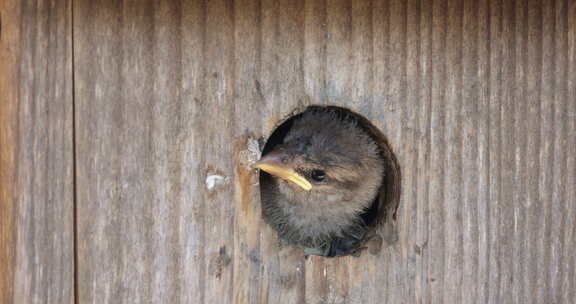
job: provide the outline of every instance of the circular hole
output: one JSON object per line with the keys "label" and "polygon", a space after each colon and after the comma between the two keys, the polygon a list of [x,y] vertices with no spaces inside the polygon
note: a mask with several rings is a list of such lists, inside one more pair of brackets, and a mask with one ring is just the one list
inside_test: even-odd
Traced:
{"label": "circular hole", "polygon": [[[367,134],[377,145],[379,153],[384,165],[381,185],[375,198],[369,207],[361,214],[361,218],[367,227],[377,227],[384,223],[394,220],[399,203],[401,188],[401,174],[399,165],[388,141],[382,132],[367,119],[361,115],[343,107],[333,106],[324,106],[314,105],[308,107],[303,111],[287,118],[277,126],[267,140],[262,152],[262,156],[266,155],[276,147],[284,142],[284,138],[288,135],[294,123],[309,111],[318,112],[328,111],[339,119],[349,121],[351,120]],[[271,175],[263,171],[260,171],[260,183],[261,187],[271,182]],[[262,202],[266,199],[262,190],[261,194]],[[321,179],[320,175],[317,171],[318,179]]]}

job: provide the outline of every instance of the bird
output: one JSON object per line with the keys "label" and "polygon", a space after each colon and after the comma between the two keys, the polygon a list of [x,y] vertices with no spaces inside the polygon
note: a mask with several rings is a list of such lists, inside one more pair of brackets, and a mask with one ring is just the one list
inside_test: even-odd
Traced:
{"label": "bird", "polygon": [[386,195],[390,182],[395,182],[399,174],[397,164],[383,136],[367,119],[345,108],[333,106],[309,106],[304,111],[285,122],[279,135],[272,141],[273,133],[265,147],[261,158],[253,166],[261,172],[260,182],[263,219],[275,229],[282,243],[296,245],[303,248],[306,256],[315,255],[330,257],[352,255],[357,256],[372,243],[372,253],[380,251],[382,240],[377,231],[379,226],[394,213],[388,205],[398,205]]}

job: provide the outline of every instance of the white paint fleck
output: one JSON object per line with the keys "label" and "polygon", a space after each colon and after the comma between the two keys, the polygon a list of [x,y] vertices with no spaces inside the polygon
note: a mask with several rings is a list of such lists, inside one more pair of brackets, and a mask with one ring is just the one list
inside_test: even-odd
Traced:
{"label": "white paint fleck", "polygon": [[223,185],[227,183],[227,178],[221,175],[213,174],[209,174],[206,178],[206,185],[207,189],[211,191],[212,190],[216,187],[220,185]]}

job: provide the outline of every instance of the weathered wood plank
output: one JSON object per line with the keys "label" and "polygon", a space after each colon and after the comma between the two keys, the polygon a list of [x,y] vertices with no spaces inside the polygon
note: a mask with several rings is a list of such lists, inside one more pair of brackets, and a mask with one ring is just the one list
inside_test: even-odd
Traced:
{"label": "weathered wood plank", "polygon": [[570,249],[576,247],[576,170],[573,170],[576,166],[576,103],[573,98],[576,94],[576,1],[568,1],[568,5],[567,14],[562,18],[566,18],[568,25],[567,31],[568,49],[566,61],[568,70],[567,75],[567,89],[563,94],[567,98],[562,101],[567,103],[566,120],[567,133],[562,142],[556,149],[566,149],[566,160],[556,160],[566,164],[566,168],[563,172],[566,176],[566,187],[563,193],[566,204],[566,223],[563,228],[566,233],[564,254],[566,263],[559,265],[567,270],[562,283],[565,287],[563,290],[562,299],[567,302],[576,298],[576,257]]}
{"label": "weathered wood plank", "polygon": [[[485,36],[487,27],[485,20],[487,7],[486,2],[478,1],[465,1],[463,5],[464,14],[462,20],[462,49],[460,54],[462,64],[459,86],[466,86],[466,90],[461,90],[459,98],[463,100],[476,100],[477,102],[463,103],[460,111],[462,132],[461,143],[461,165],[459,173],[462,180],[458,191],[462,192],[459,199],[463,202],[461,212],[462,219],[461,244],[462,286],[474,286],[477,281],[485,281],[485,279],[479,279],[480,271],[480,264],[479,255],[481,254],[479,236],[482,226],[479,220],[478,197],[482,195],[478,189],[486,175],[479,170],[484,166],[480,156],[486,151],[481,147],[485,145],[487,113],[486,109],[487,97],[485,91],[489,83],[486,78],[486,53],[484,53],[488,40]],[[472,303],[480,303],[479,299],[482,292],[479,287],[469,290],[458,289],[460,300]],[[467,174],[463,172],[478,172],[478,174]],[[476,78],[483,81],[476,82]]]}
{"label": "weathered wood plank", "polygon": [[566,17],[568,13],[568,3],[564,1],[555,3],[552,13],[555,20],[553,40],[552,45],[559,53],[553,52],[554,58],[553,67],[551,71],[554,75],[554,88],[553,103],[554,107],[551,119],[554,130],[553,134],[552,151],[553,165],[550,166],[555,178],[552,179],[549,199],[552,203],[551,210],[551,227],[550,236],[552,244],[549,249],[550,259],[549,278],[558,278],[550,281],[550,288],[546,290],[548,299],[557,303],[567,302],[569,298],[564,298],[569,294],[562,291],[567,287],[563,284],[565,280],[565,274],[570,271],[563,266],[568,257],[565,252],[570,243],[565,243],[564,238],[569,232],[564,229],[570,215],[570,205],[565,198],[567,173],[566,169],[567,151],[562,148],[563,142],[567,139],[566,135],[568,119],[567,115],[568,111],[568,82],[563,79],[568,79],[568,42],[567,37],[568,21]]}
{"label": "weathered wood plank", "polygon": [[[503,97],[502,79],[505,71],[512,69],[511,65],[513,48],[509,47],[511,32],[505,20],[515,20],[510,17],[504,18],[511,9],[504,5],[511,2],[495,3],[489,2],[489,23],[488,49],[489,61],[487,67],[489,71],[489,98],[487,121],[486,138],[487,167],[482,170],[488,180],[481,192],[484,192],[485,203],[479,205],[479,210],[484,210],[484,217],[478,220],[484,219],[485,238],[481,244],[485,244],[484,273],[486,274],[485,281],[485,288],[480,302],[489,303],[494,303],[497,298],[496,287],[498,274],[497,270],[498,264],[498,233],[497,229],[498,213],[497,205],[499,201],[500,171],[499,173],[500,163],[501,129],[501,114],[502,109],[501,102],[502,98],[510,99],[510,95]],[[493,37],[498,37],[507,43],[498,43],[492,42]],[[513,79],[513,75],[508,71],[507,79]]]}
{"label": "weathered wood plank", "polygon": [[[431,91],[432,71],[432,29],[430,25],[432,21],[432,2],[421,2],[416,7],[416,14],[418,19],[416,39],[419,51],[417,60],[418,72],[417,77],[413,82],[414,88],[418,93],[414,100],[414,106],[418,108],[418,114],[414,121],[414,131],[416,135],[417,147],[414,151],[417,155],[418,159],[413,168],[402,166],[403,174],[416,176],[415,181],[416,196],[413,203],[415,207],[416,219],[413,229],[415,233],[409,247],[411,258],[416,260],[413,281],[415,288],[414,298],[411,298],[416,302],[427,303],[431,302],[431,293],[428,276],[428,262],[430,258],[430,251],[428,250],[430,218],[430,208],[429,204],[430,192],[430,184],[429,177],[431,176],[430,155],[432,144],[430,136],[432,119],[431,109],[432,105]],[[411,197],[406,195],[404,190],[401,209],[410,205],[405,201]],[[410,189],[403,185],[404,189]]]}
{"label": "weathered wood plank", "polygon": [[18,93],[19,85],[18,78],[20,47],[20,8],[17,1],[2,1],[0,5],[0,93],[0,140],[0,269],[2,273],[0,277],[0,302],[7,303],[12,303],[14,294],[15,248],[15,209],[16,203],[14,195],[14,191],[16,172],[17,133]]}
{"label": "weathered wood plank", "polygon": [[[570,251],[576,242],[575,202],[576,74],[576,5],[573,0],[541,1],[311,1],[144,1],[78,0],[75,4],[75,50],[78,186],[78,293],[80,302],[286,303],[571,303],[576,291],[575,260]],[[330,259],[311,257],[306,261],[300,252],[278,244],[273,231],[261,221],[257,180],[250,166],[259,138],[268,136],[279,121],[297,107],[311,103],[332,103],[349,107],[367,116],[388,135],[403,169],[403,195],[398,217],[399,241],[376,256]]]}
{"label": "weathered wood plank", "polygon": [[174,161],[175,166],[182,168],[180,182],[176,181],[182,190],[178,235],[182,242],[174,254],[180,256],[180,271],[182,278],[179,283],[181,287],[177,292],[181,293],[180,303],[205,303],[206,294],[204,286],[206,280],[207,268],[204,263],[206,254],[204,247],[205,242],[204,231],[211,223],[201,216],[204,212],[205,201],[203,190],[206,186],[205,181],[196,174],[192,174],[188,172],[206,172],[201,162],[204,155],[201,138],[193,135],[193,129],[203,129],[202,120],[203,111],[199,111],[203,105],[204,83],[203,62],[207,55],[204,48],[206,32],[205,4],[200,1],[187,1],[182,4],[182,9],[180,26],[182,35],[182,59],[182,80],[179,91],[182,99],[189,102],[181,103],[183,107],[179,113],[181,133],[180,139],[182,164]]}
{"label": "weathered wood plank", "polygon": [[446,32],[448,20],[448,2],[439,1],[433,3],[431,26],[432,30],[431,55],[433,59],[431,75],[430,90],[431,106],[430,139],[431,143],[430,150],[430,168],[429,207],[428,236],[429,256],[426,279],[430,285],[430,302],[435,303],[443,303],[445,290],[444,285],[446,273],[444,271],[446,264],[445,256],[446,240],[445,228],[446,214],[451,207],[447,202],[453,201],[445,194],[445,187],[447,180],[447,148],[452,144],[446,137],[447,130],[446,121],[446,107],[450,105],[446,100],[445,84],[449,77],[446,71],[448,65],[447,60],[447,48],[449,48],[446,37]]}
{"label": "weathered wood plank", "polygon": [[73,136],[71,8],[71,1],[1,1],[0,10],[0,207],[0,303],[74,303],[73,183]]}
{"label": "weathered wood plank", "polygon": [[[234,242],[235,246],[234,257],[232,303],[260,303],[263,290],[264,270],[262,266],[261,235],[262,224],[260,220],[261,209],[259,205],[252,203],[259,200],[259,194],[251,185],[257,182],[257,177],[251,173],[249,166],[250,160],[258,157],[258,139],[254,134],[261,134],[263,118],[257,123],[242,118],[251,116],[265,105],[261,90],[262,82],[259,77],[261,66],[261,27],[262,17],[259,2],[248,0],[235,2],[237,6],[245,9],[234,10],[234,76],[234,93],[233,102],[235,106],[234,113],[234,148],[237,153],[234,160],[235,179],[234,186],[234,196],[235,207],[242,215],[234,218]],[[249,145],[254,151],[248,150]]]}
{"label": "weathered wood plank", "polygon": [[[201,55],[202,47],[192,35],[200,32],[197,19],[183,18],[179,4],[156,2],[80,2],[75,5],[75,34],[76,98],[78,113],[77,140],[78,162],[78,224],[79,238],[78,293],[80,302],[157,302],[161,299],[188,302],[202,295],[195,291],[203,289],[204,280],[197,275],[208,270],[194,261],[204,255],[202,242],[189,229],[203,230],[203,224],[188,220],[204,209],[194,204],[182,204],[178,202],[203,202],[194,187],[204,187],[203,182],[195,178],[191,180],[188,172],[195,172],[201,157],[196,151],[197,143],[192,141],[191,130],[202,127],[193,119],[198,93],[196,84],[201,73],[193,77],[184,74],[181,70],[194,64],[182,55],[181,44],[192,45],[197,52],[189,55]],[[186,36],[182,35],[180,29],[188,25]],[[184,10],[195,11],[197,7],[185,6]],[[173,23],[166,20],[177,20],[183,24]],[[186,102],[178,102],[186,96]]]}

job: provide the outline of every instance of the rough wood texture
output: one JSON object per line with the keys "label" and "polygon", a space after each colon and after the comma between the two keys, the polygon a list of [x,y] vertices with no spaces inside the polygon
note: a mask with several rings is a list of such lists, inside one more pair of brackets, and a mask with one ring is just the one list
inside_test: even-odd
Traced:
{"label": "rough wood texture", "polygon": [[19,29],[17,25],[20,19],[18,7],[16,1],[2,1],[0,5],[0,134],[0,274],[0,302],[9,303],[13,302],[14,282],[15,250],[14,209],[15,205],[13,194],[16,169],[15,163],[16,141],[16,118],[18,99],[18,83],[17,78],[19,42]]}
{"label": "rough wood texture", "polygon": [[8,0],[0,3],[0,131],[0,303],[70,303],[74,302],[73,196],[72,67],[71,12],[70,1],[16,1]]}
{"label": "rough wood texture", "polygon": [[[76,284],[77,303],[573,303],[576,296],[576,105],[576,0],[478,1],[275,0],[153,1],[121,0],[9,1],[0,2],[0,166],[0,303],[72,303]],[[277,122],[297,107],[314,102],[347,106],[365,115],[386,133],[402,166],[403,192],[398,218],[399,242],[375,257],[325,259],[316,256],[305,260],[299,251],[279,246],[272,230],[261,221],[256,174],[249,169],[259,139],[270,134]],[[74,175],[77,194],[77,282],[74,277],[73,207]],[[75,133],[76,171],[72,152]],[[72,92],[76,111],[73,124]],[[72,14],[74,44],[72,61]]]}
{"label": "rough wood texture", "polygon": [[[75,53],[78,150],[79,298],[82,303],[120,302],[277,303],[514,303],[571,303],[576,295],[575,262],[571,249],[575,246],[576,64],[576,2],[570,1],[276,1],[76,1]],[[365,114],[388,135],[403,168],[403,194],[398,221],[401,241],[377,257],[327,259],[316,257],[305,260],[298,251],[279,247],[271,230],[260,221],[257,180],[248,167],[255,141],[270,134],[276,123],[296,107],[312,102],[344,105]],[[209,190],[207,179],[217,181]]]}

